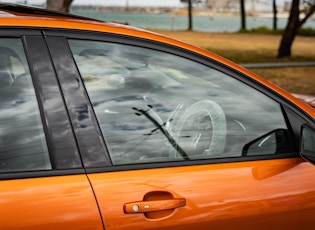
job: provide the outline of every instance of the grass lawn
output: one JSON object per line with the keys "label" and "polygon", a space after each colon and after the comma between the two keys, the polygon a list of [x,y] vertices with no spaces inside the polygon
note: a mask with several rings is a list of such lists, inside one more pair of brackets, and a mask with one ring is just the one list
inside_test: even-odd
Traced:
{"label": "grass lawn", "polygon": [[[315,62],[315,37],[297,36],[293,44],[292,51],[292,57],[281,59],[276,58],[277,54],[277,50],[281,39],[280,35],[244,33],[209,33],[201,32],[179,31],[155,31],[158,33],[196,45],[229,59],[239,64],[246,63],[259,63],[282,62],[301,62],[310,61]],[[315,95],[315,67],[297,67],[295,68],[284,68],[262,69],[250,69],[254,72],[286,90],[293,93]]]}

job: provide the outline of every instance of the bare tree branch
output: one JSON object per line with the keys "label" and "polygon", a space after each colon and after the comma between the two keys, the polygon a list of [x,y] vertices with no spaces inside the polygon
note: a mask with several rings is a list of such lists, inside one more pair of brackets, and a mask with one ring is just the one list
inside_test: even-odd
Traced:
{"label": "bare tree branch", "polygon": [[56,11],[65,12],[69,12],[71,4],[73,0],[47,0],[46,3],[47,9],[56,10]]}
{"label": "bare tree branch", "polygon": [[311,7],[304,18],[300,21],[301,27],[308,19],[315,11],[315,4],[311,6]]}

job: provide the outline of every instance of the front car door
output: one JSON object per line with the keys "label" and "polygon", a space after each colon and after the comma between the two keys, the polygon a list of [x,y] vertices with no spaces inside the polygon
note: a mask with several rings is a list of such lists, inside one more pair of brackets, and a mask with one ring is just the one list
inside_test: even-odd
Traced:
{"label": "front car door", "polygon": [[102,223],[92,189],[81,162],[69,120],[59,88],[46,45],[39,31],[19,30],[0,30],[0,141],[0,229],[103,229]]}
{"label": "front car door", "polygon": [[[312,218],[315,207],[315,182],[311,179],[315,172],[315,168],[298,156],[298,137],[301,124],[313,121],[293,107],[283,99],[279,98],[262,86],[237,72],[205,58],[168,46],[120,36],[73,34],[69,33],[67,40],[57,32],[46,31],[47,41],[62,87],[78,141],[80,151],[99,205],[106,229],[175,229],[209,229],[213,228],[238,229],[312,229],[314,222]],[[72,100],[74,94],[79,100]],[[77,65],[78,71],[73,71]]]}

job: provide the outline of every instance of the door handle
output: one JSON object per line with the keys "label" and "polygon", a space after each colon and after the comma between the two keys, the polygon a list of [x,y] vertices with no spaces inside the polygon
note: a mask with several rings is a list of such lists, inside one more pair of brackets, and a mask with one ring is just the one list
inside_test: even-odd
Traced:
{"label": "door handle", "polygon": [[175,198],[173,199],[157,200],[133,202],[124,204],[124,211],[126,214],[141,213],[154,212],[158,211],[169,210],[185,206],[187,201],[183,198]]}

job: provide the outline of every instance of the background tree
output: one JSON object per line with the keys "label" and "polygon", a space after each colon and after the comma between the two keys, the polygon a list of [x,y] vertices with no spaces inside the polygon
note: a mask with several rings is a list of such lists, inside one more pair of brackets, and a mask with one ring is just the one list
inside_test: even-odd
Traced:
{"label": "background tree", "polygon": [[241,30],[246,30],[246,19],[245,4],[245,0],[240,0],[240,4],[241,18]]}
{"label": "background tree", "polygon": [[200,0],[179,0],[183,3],[187,3],[188,17],[188,29],[189,31],[193,30],[193,18],[192,14],[193,8],[193,4],[198,4],[204,2]]}
{"label": "background tree", "polygon": [[193,22],[191,21],[193,20],[192,17],[192,0],[188,0],[188,18],[189,18],[188,22],[189,20],[188,25],[188,30],[191,31],[193,26],[192,25]]}
{"label": "background tree", "polygon": [[289,57],[291,56],[291,47],[295,38],[296,34],[297,36],[298,31],[307,20],[315,11],[315,0],[303,0],[304,4],[305,8],[304,7],[305,14],[304,18],[300,19],[300,1],[298,0],[292,0],[292,2],[289,19],[282,37],[278,51],[278,58]]}
{"label": "background tree", "polygon": [[272,6],[273,10],[273,30],[277,30],[277,9],[276,0],[273,0],[272,2],[273,8]]}
{"label": "background tree", "polygon": [[192,10],[193,6],[192,5],[192,1],[195,1],[193,0],[181,0],[182,3],[187,3],[188,17],[188,29],[190,32],[193,28],[192,24],[193,24],[192,14]]}
{"label": "background tree", "polygon": [[73,0],[47,0],[46,3],[46,8],[49,9],[58,11],[63,12],[69,12],[71,4]]}

